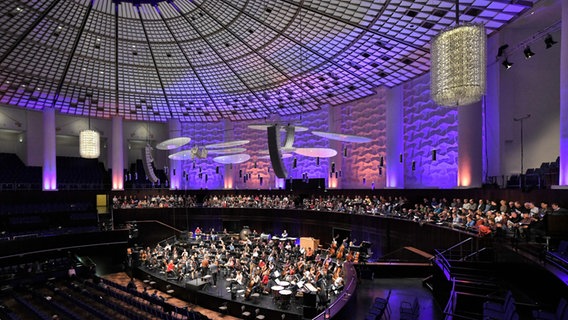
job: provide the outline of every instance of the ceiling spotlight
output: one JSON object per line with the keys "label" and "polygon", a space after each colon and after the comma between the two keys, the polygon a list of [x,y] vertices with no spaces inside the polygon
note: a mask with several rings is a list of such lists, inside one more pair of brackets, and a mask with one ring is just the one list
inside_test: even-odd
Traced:
{"label": "ceiling spotlight", "polygon": [[513,63],[508,61],[508,59],[504,59],[506,60],[501,64],[506,68],[504,69],[510,69],[512,67]]}
{"label": "ceiling spotlight", "polygon": [[505,50],[510,46],[507,44],[503,44],[505,45],[501,45],[498,50],[497,58],[501,57],[505,52]]}
{"label": "ceiling spotlight", "polygon": [[552,47],[553,45],[557,43],[557,41],[554,41],[551,35],[549,33],[544,40],[544,42],[546,46],[547,49]]}
{"label": "ceiling spotlight", "polygon": [[533,53],[530,47],[528,45],[524,50],[524,52],[523,50],[526,59],[528,59],[535,55],[534,51]]}

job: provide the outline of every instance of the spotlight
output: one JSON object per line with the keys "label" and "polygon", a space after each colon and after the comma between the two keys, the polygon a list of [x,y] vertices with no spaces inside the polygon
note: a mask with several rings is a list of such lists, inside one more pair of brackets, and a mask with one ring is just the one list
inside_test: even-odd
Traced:
{"label": "spotlight", "polygon": [[549,34],[545,37],[544,42],[545,44],[547,49],[551,48],[553,45],[557,43],[557,42],[553,40],[552,36]]}
{"label": "spotlight", "polygon": [[510,69],[514,63],[508,61],[508,59],[504,59],[506,60],[501,64],[506,68],[504,69]]}
{"label": "spotlight", "polygon": [[497,58],[501,57],[505,52],[505,50],[510,46],[507,44],[503,44],[505,45],[500,46],[498,50]]}
{"label": "spotlight", "polygon": [[526,59],[528,59],[535,55],[534,51],[533,53],[530,47],[529,46],[525,46],[527,47],[524,50],[524,54]]}

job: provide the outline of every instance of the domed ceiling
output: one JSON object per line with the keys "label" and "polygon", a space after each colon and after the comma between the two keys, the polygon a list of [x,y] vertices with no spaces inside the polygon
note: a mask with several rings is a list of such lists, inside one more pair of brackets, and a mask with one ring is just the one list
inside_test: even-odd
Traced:
{"label": "domed ceiling", "polygon": [[[456,1],[433,0],[323,1],[267,0],[257,1],[215,0],[123,1],[101,0],[37,0],[32,1],[4,1],[0,7],[0,103],[35,110],[52,107],[64,114],[109,118],[117,114],[129,120],[165,122],[170,118],[179,118],[181,122],[263,119],[276,115],[298,114],[319,109],[323,105],[337,105],[373,94],[377,86],[393,87],[429,71],[429,43],[433,36],[455,23]],[[488,36],[532,7],[535,1],[510,1],[460,0],[459,22],[485,24]]]}

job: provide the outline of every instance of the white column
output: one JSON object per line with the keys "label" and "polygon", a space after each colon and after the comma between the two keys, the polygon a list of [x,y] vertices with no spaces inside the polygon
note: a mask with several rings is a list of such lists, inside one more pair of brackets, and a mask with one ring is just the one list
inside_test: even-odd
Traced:
{"label": "white column", "polygon": [[485,143],[486,155],[481,159],[487,159],[485,170],[488,176],[499,176],[503,174],[501,156],[507,156],[501,154],[500,118],[501,118],[499,101],[500,97],[500,73],[503,69],[500,63],[496,63],[495,60],[501,41],[500,37],[492,37],[488,39],[487,48],[488,48],[487,75],[487,89],[485,99],[485,118],[484,116],[485,126],[484,140],[481,144]]}
{"label": "white column", "polygon": [[46,191],[56,191],[57,189],[56,155],[56,142],[55,109],[51,107],[48,107],[43,110],[43,176],[42,190]]}
{"label": "white column", "polygon": [[458,107],[458,187],[463,187],[472,188],[481,187],[482,183],[482,132],[481,101],[473,104]]}
{"label": "white column", "polygon": [[561,44],[560,63],[560,148],[559,152],[560,158],[560,169],[559,185],[564,186],[568,186],[568,2],[562,0],[562,20],[560,46]]}
{"label": "white column", "polygon": [[111,156],[112,170],[112,190],[124,190],[124,144],[123,125],[123,121],[122,117],[118,116],[113,116],[112,121],[112,152]]}
{"label": "white column", "polygon": [[400,161],[400,156],[404,154],[404,121],[403,98],[403,92],[402,85],[387,90],[386,105],[386,154],[384,163],[386,171],[386,188],[404,188],[404,163]]}

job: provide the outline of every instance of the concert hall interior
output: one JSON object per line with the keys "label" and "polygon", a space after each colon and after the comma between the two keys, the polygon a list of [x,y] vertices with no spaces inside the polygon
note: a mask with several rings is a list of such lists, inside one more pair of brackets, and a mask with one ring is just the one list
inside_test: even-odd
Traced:
{"label": "concert hall interior", "polygon": [[16,0],[0,4],[0,319],[266,319],[275,320],[334,319],[564,319],[568,316],[568,56],[568,2],[564,0],[336,0],[332,1],[122,0]]}

